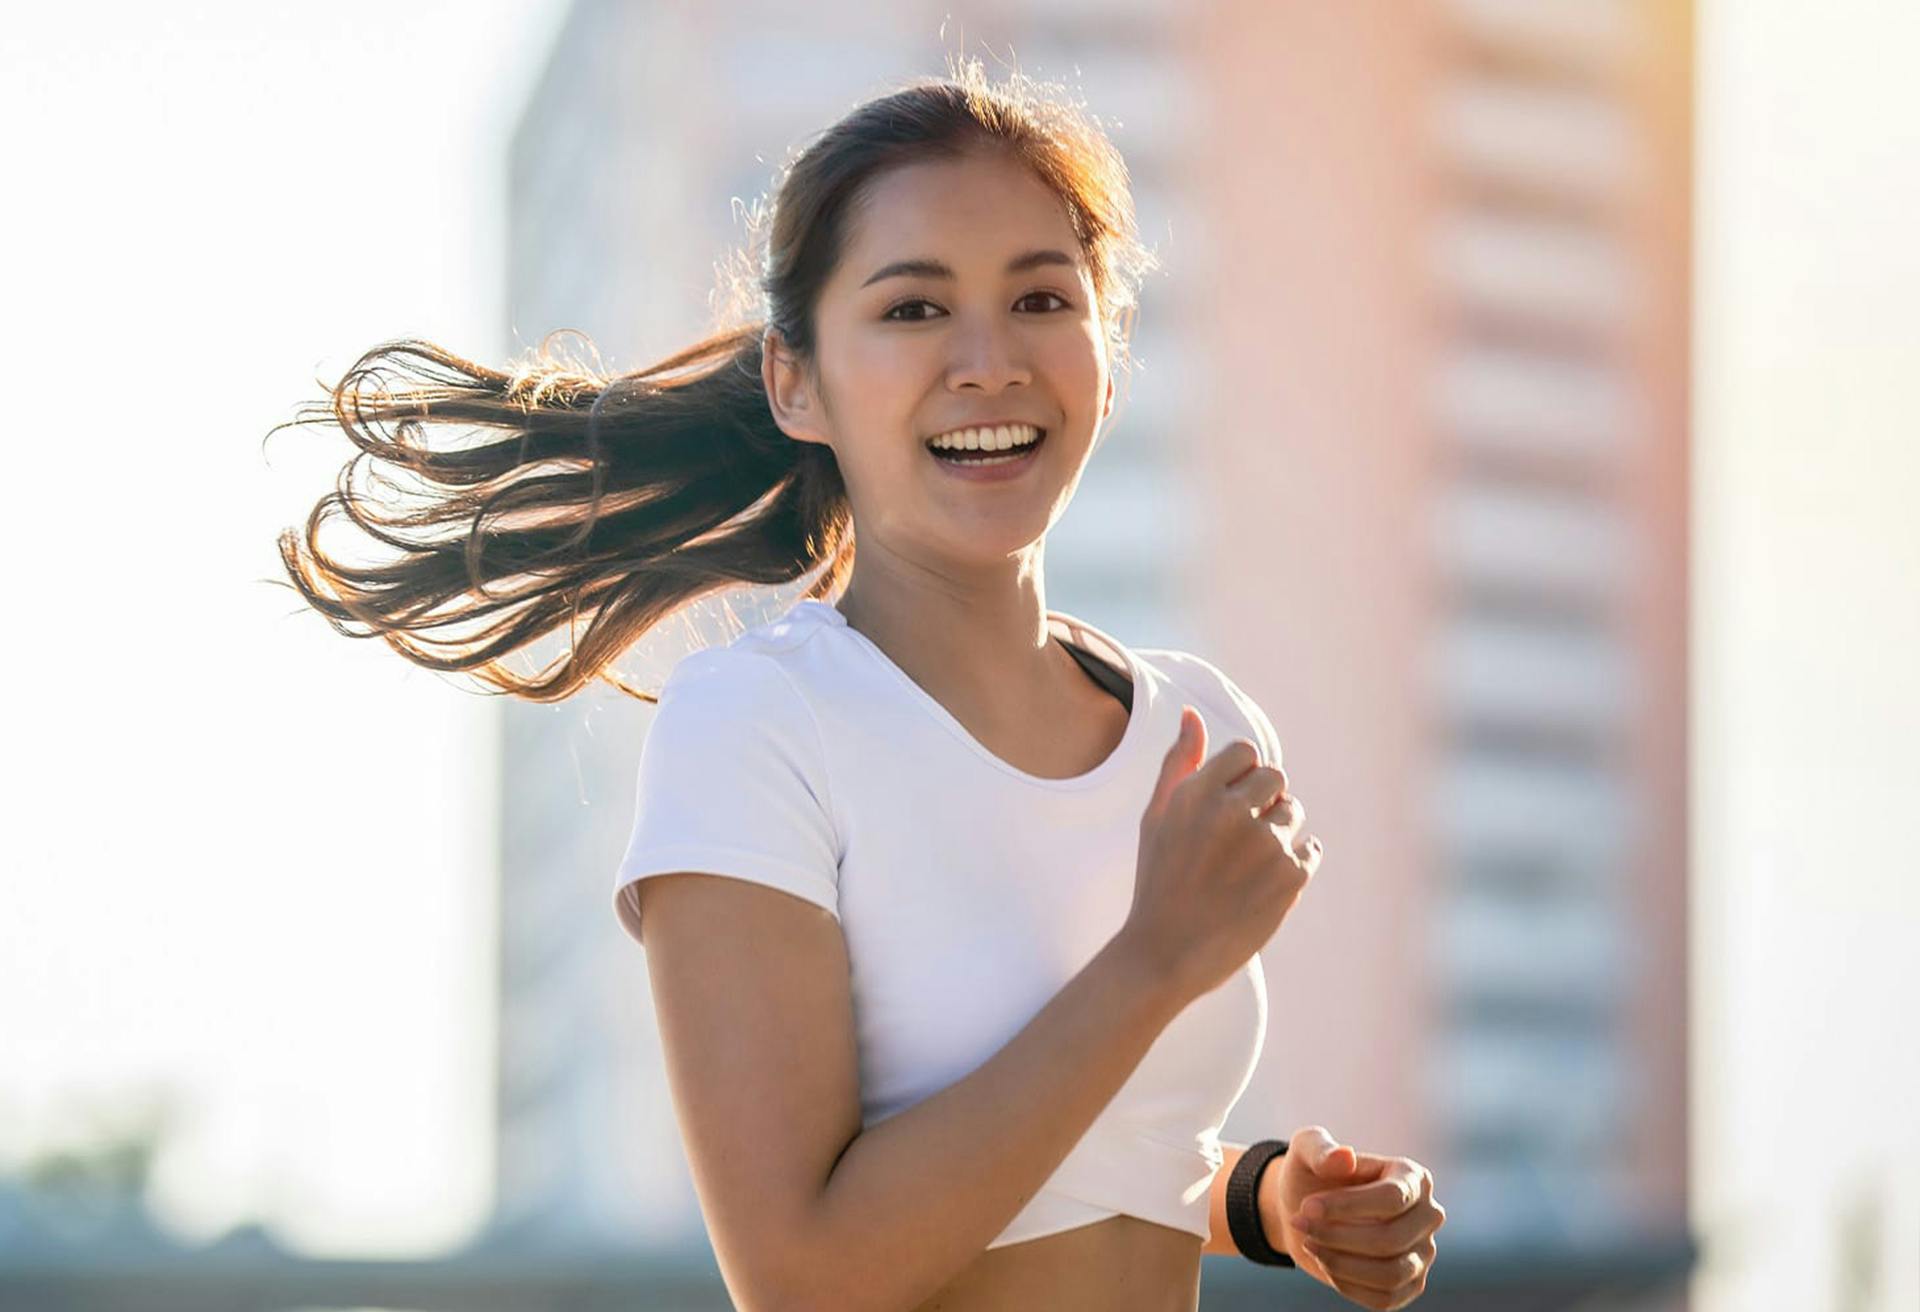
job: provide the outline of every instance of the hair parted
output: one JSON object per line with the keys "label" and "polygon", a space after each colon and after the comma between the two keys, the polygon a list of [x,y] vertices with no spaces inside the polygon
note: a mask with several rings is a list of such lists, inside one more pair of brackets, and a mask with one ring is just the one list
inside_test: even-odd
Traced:
{"label": "hair parted", "polygon": [[[1015,72],[991,85],[977,60],[949,61],[948,77],[916,79],[862,103],[812,139],[779,174],[771,212],[750,214],[748,249],[735,253],[728,326],[640,371],[617,374],[555,348],[568,334],[550,334],[524,362],[498,370],[421,339],[393,339],[364,352],[327,393],[280,426],[337,425],[358,449],[304,524],[279,534],[279,553],[294,588],[341,634],[382,639],[418,666],[470,673],[491,690],[535,701],[559,701],[597,678],[647,702],[658,695],[628,685],[611,667],[620,653],[681,607],[740,584],[780,585],[820,570],[805,596],[836,596],[853,568],[851,506],[831,448],[790,438],[774,423],[761,376],[763,334],[772,329],[808,370],[817,370],[815,309],[874,179],[893,166],[996,148],[1025,163],[1062,198],[1088,263],[1114,368],[1125,368],[1140,281],[1158,262],[1138,240],[1126,167],[1099,123],[1057,88]],[[320,548],[321,526],[341,515],[399,556],[377,564],[342,561]],[[567,651],[533,676],[516,675],[505,658],[565,626]],[[456,429],[479,439],[428,444],[427,435]]]}

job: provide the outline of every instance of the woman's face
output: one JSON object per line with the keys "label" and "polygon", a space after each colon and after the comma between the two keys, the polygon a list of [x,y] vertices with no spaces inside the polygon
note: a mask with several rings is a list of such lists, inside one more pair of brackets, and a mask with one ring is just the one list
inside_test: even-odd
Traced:
{"label": "woman's face", "polygon": [[[820,301],[816,326],[818,393],[778,346],[768,352],[766,378],[775,416],[789,436],[831,446],[848,490],[863,560],[875,549],[936,570],[972,565],[991,568],[1024,555],[1064,512],[1114,397],[1105,339],[1089,273],[1062,200],[1023,164],[985,152],[958,159],[898,166],[870,182],[865,204],[854,206],[847,248]],[[1032,458],[993,471],[1009,477],[975,480],[931,453],[928,439],[972,424],[1029,423],[1046,433]]]}

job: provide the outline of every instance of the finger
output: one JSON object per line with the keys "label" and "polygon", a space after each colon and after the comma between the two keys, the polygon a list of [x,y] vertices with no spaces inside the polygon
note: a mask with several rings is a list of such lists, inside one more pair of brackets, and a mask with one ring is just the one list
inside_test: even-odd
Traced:
{"label": "finger", "polygon": [[1398,1166],[1405,1165],[1417,1170],[1421,1177],[1421,1202],[1431,1199],[1433,1183],[1432,1174],[1419,1164],[1404,1158],[1383,1156],[1355,1149],[1355,1166],[1346,1183],[1349,1187],[1380,1180]]}
{"label": "finger", "polygon": [[1255,813],[1271,827],[1275,833],[1289,844],[1300,831],[1300,826],[1306,823],[1307,805],[1295,797],[1274,797],[1272,806]]}
{"label": "finger", "polygon": [[1306,810],[1304,804],[1295,796],[1284,793],[1272,799],[1269,805],[1257,811],[1257,815],[1276,829],[1291,834],[1297,832],[1304,821]]}
{"label": "finger", "polygon": [[1318,1169],[1318,1174],[1350,1180],[1355,1164],[1354,1150],[1348,1145],[1342,1144],[1327,1150]]}
{"label": "finger", "polygon": [[1324,854],[1323,845],[1317,835],[1305,835],[1294,840],[1289,849],[1295,861],[1310,874],[1316,872]]}
{"label": "finger", "polygon": [[1389,1257],[1403,1252],[1416,1250],[1423,1244],[1430,1243],[1433,1236],[1446,1222],[1445,1210],[1431,1198],[1431,1177],[1428,1173],[1420,1201],[1405,1213],[1387,1220],[1329,1221],[1312,1222],[1299,1216],[1293,1217],[1293,1231],[1301,1239],[1310,1239],[1327,1248],[1362,1256]]}
{"label": "finger", "polygon": [[[1357,1169],[1375,1178],[1384,1175],[1396,1165],[1404,1163],[1418,1167],[1418,1164],[1406,1158],[1397,1156],[1385,1156],[1356,1149]],[[1419,1167],[1424,1173],[1425,1167]]]}
{"label": "finger", "polygon": [[1386,1159],[1354,1149],[1353,1151],[1354,1163],[1343,1184],[1349,1187],[1374,1181],[1382,1177],[1386,1170],[1390,1169],[1392,1159]]}
{"label": "finger", "polygon": [[1173,788],[1198,769],[1200,762],[1205,759],[1207,740],[1204,719],[1190,706],[1183,706],[1176,737],[1163,758],[1161,771],[1149,801],[1149,811],[1160,807]]}
{"label": "finger", "polygon": [[1432,1204],[1423,1204],[1392,1220],[1309,1222],[1306,1230],[1296,1224],[1291,1238],[1313,1243],[1325,1249],[1363,1257],[1387,1258],[1412,1250],[1429,1241],[1444,1219]]}
{"label": "finger", "polygon": [[1202,779],[1197,786],[1208,792],[1224,789],[1261,764],[1257,746],[1247,737],[1238,737],[1227,740],[1192,773]]}
{"label": "finger", "polygon": [[1313,1125],[1296,1132],[1289,1145],[1289,1154],[1298,1154],[1316,1175],[1345,1174],[1351,1169],[1353,1149],[1341,1144],[1323,1126]]}
{"label": "finger", "polygon": [[[1378,1179],[1370,1183],[1351,1185],[1341,1189],[1313,1194],[1302,1200],[1301,1211],[1310,1217],[1322,1217],[1328,1221],[1362,1221],[1391,1219],[1405,1213],[1423,1198],[1422,1179],[1426,1173],[1415,1163],[1400,1158]],[[1312,1206],[1317,1200],[1319,1208]]]}
{"label": "finger", "polygon": [[1284,777],[1279,771],[1257,764],[1227,786],[1228,793],[1247,806],[1251,814],[1261,818],[1282,798],[1284,791]]}
{"label": "finger", "polygon": [[1424,1281],[1435,1254],[1435,1247],[1430,1241],[1414,1249],[1383,1258],[1359,1256],[1330,1250],[1310,1240],[1303,1242],[1303,1247],[1323,1268],[1339,1292],[1347,1294],[1356,1289],[1389,1301],[1369,1302],[1372,1306],[1396,1306],[1400,1296]]}

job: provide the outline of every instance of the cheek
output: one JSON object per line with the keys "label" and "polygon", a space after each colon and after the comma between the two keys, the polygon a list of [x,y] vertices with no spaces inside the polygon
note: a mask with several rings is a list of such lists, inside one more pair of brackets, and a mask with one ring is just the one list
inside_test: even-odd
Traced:
{"label": "cheek", "polygon": [[835,412],[846,417],[848,427],[857,429],[900,424],[903,415],[910,422],[919,398],[923,398],[929,386],[940,378],[938,357],[930,350],[931,337],[914,339],[907,335],[856,335],[837,356],[828,381],[837,403]]}
{"label": "cheek", "polygon": [[1070,374],[1079,379],[1097,379],[1103,375],[1106,367],[1107,345],[1102,325],[1095,318],[1082,318],[1076,325],[1077,331],[1061,334],[1047,343],[1045,348],[1054,368],[1063,374]]}
{"label": "cheek", "polygon": [[903,366],[916,362],[929,368],[935,360],[935,338],[929,334],[856,329],[846,334],[842,358],[845,371],[850,380],[867,387],[882,386]]}
{"label": "cheek", "polygon": [[897,446],[912,430],[916,398],[924,393],[925,385],[904,353],[884,342],[859,341],[846,344],[831,361],[823,364],[823,383],[831,401],[831,417],[842,459],[872,461],[878,457],[875,446]]}
{"label": "cheek", "polygon": [[1087,338],[1075,338],[1048,352],[1040,363],[1049,389],[1069,421],[1077,426],[1095,423],[1099,420],[1107,379],[1105,358],[1097,343]]}

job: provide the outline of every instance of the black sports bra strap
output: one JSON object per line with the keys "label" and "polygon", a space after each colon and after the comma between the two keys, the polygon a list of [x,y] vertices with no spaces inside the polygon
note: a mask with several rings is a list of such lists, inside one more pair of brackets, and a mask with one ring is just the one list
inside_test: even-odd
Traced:
{"label": "black sports bra strap", "polygon": [[1133,695],[1133,684],[1127,676],[1073,643],[1062,638],[1058,639],[1095,682],[1115,697],[1131,712]]}

